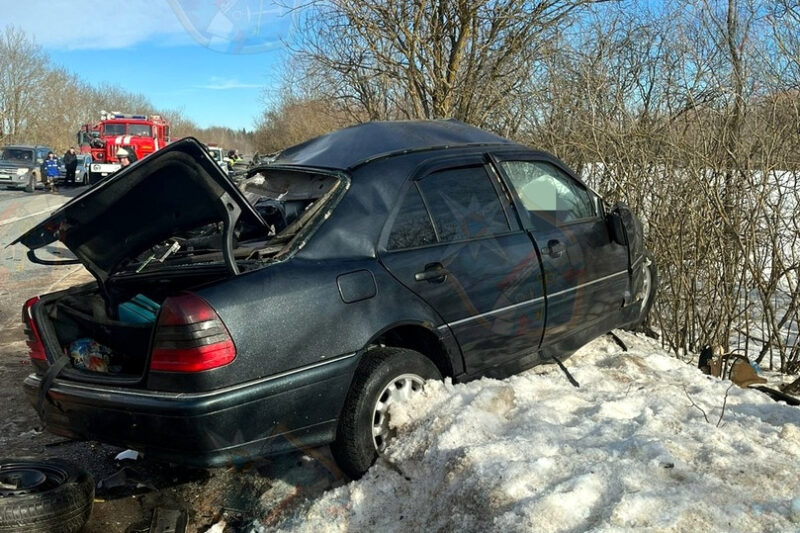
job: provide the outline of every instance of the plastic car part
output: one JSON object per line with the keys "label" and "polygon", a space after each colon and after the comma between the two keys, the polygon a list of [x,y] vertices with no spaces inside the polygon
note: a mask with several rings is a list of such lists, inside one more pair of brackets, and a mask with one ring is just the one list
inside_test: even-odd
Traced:
{"label": "plastic car part", "polygon": [[69,462],[57,459],[44,460],[0,459],[0,533],[14,533],[22,531],[29,533],[71,533],[81,530],[90,517],[94,498],[94,483],[90,474]]}
{"label": "plastic car part", "polygon": [[442,379],[441,374],[433,362],[418,352],[403,348],[385,347],[372,349],[365,353],[362,361],[356,371],[341,414],[335,442],[330,447],[339,467],[352,478],[359,478],[366,472],[386,445],[386,440],[392,436],[388,428],[388,407],[393,402],[406,400],[412,392],[420,389],[423,382],[428,379]]}
{"label": "plastic car part", "polygon": [[39,297],[37,296],[26,301],[23,307],[23,322],[26,327],[26,332],[28,339],[27,343],[29,350],[29,358],[46,361],[46,352],[34,320],[32,314],[32,307],[39,301]]}
{"label": "plastic car part", "polygon": [[658,285],[658,273],[656,264],[652,256],[649,252],[645,252],[643,262],[643,274],[642,299],[640,317],[637,325],[640,327],[645,325],[650,310],[654,302]]}
{"label": "plastic car part", "polygon": [[220,367],[229,364],[236,356],[236,350],[228,331],[214,309],[205,300],[189,292],[165,299],[158,319],[151,359],[150,368],[155,371],[184,372],[198,372]]}

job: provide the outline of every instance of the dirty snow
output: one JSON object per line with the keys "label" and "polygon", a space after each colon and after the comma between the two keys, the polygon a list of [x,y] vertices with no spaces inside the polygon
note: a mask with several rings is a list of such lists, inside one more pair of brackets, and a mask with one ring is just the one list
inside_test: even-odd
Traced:
{"label": "dirty snow", "polygon": [[401,435],[391,445],[386,456],[360,480],[351,482],[295,509],[277,528],[284,531],[334,532],[339,531],[618,531],[647,529],[653,531],[800,531],[800,409],[774,402],[766,396],[702,374],[693,366],[667,355],[652,339],[619,333],[631,349],[626,353],[607,338],[597,339],[570,358],[566,364],[582,387],[574,389],[555,365],[540,367],[503,381],[485,379],[462,385],[432,382],[416,400],[392,413]]}

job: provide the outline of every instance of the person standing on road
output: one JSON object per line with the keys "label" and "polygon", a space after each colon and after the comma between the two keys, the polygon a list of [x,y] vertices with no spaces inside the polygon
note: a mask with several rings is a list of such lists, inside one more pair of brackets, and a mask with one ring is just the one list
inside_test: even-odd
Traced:
{"label": "person standing on road", "polygon": [[240,162],[242,159],[237,150],[228,150],[227,158],[224,159],[227,165],[229,171],[233,169],[234,165]]}
{"label": "person standing on road", "polygon": [[74,147],[70,147],[63,157],[63,161],[66,169],[65,182],[66,186],[75,185],[75,175],[77,167],[78,162],[76,153]]}
{"label": "person standing on road", "polygon": [[51,192],[57,192],[55,181],[59,174],[58,161],[54,153],[51,150],[48,154],[44,162],[44,184],[46,188],[49,186]]}

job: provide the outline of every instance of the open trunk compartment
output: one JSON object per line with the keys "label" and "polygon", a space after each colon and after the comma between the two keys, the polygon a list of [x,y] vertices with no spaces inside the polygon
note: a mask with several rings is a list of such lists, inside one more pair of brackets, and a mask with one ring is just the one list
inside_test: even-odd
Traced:
{"label": "open trunk compartment", "polygon": [[108,292],[104,293],[96,282],[45,296],[39,301],[36,319],[48,352],[57,356],[67,356],[71,358],[66,370],[72,378],[106,382],[139,383],[145,375],[149,364],[151,348],[160,306],[167,297],[225,278],[230,274],[223,268],[213,268],[191,273],[181,272],[168,279],[162,276],[135,276],[128,279],[114,280],[105,287]]}

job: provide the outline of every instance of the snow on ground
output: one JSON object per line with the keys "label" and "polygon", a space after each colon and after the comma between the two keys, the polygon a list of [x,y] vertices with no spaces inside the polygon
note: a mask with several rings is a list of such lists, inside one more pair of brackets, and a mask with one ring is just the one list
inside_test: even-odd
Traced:
{"label": "snow on ground", "polygon": [[621,332],[631,351],[625,353],[607,337],[594,341],[567,360],[567,366],[582,386],[574,389],[555,365],[540,367],[503,381],[485,379],[467,384],[431,383],[413,402],[392,412],[401,435],[391,443],[385,460],[381,460],[361,479],[340,487],[300,507],[277,528],[284,531],[460,531],[617,531],[646,529],[652,531],[800,531],[800,409],[774,402],[760,392],[741,389],[706,375],[663,352],[653,340]]}

